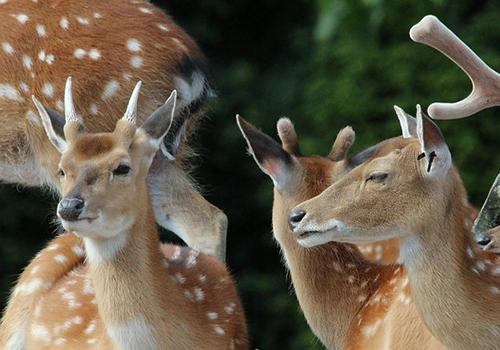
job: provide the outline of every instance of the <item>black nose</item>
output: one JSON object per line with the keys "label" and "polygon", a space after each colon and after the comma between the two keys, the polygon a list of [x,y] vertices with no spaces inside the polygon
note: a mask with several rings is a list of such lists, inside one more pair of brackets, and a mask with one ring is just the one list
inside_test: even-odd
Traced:
{"label": "black nose", "polygon": [[65,198],[60,201],[58,205],[57,212],[60,217],[64,220],[69,221],[76,221],[79,217],[83,210],[85,204],[84,200],[78,197],[74,197],[70,198]]}
{"label": "black nose", "polygon": [[306,214],[306,212],[301,210],[294,210],[289,213],[289,227],[292,231],[294,229],[299,222],[303,219]]}

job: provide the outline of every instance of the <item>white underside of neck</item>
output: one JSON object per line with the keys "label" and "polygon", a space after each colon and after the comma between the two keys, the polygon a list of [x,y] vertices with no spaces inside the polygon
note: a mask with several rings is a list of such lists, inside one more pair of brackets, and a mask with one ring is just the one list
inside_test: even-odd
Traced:
{"label": "white underside of neck", "polygon": [[398,260],[403,264],[406,265],[416,261],[421,256],[422,252],[422,244],[415,235],[409,235],[411,236],[402,237],[400,240],[400,256]]}
{"label": "white underside of neck", "polygon": [[107,331],[108,335],[118,347],[119,349],[128,350],[156,350],[158,347],[153,335],[150,327],[142,316],[139,316],[128,321],[122,324],[115,324],[107,326]]}
{"label": "white underside of neck", "polygon": [[109,261],[113,259],[117,254],[125,245],[127,241],[127,234],[119,234],[113,238],[105,239],[96,239],[84,237],[85,248],[88,261],[94,263],[100,263]]}

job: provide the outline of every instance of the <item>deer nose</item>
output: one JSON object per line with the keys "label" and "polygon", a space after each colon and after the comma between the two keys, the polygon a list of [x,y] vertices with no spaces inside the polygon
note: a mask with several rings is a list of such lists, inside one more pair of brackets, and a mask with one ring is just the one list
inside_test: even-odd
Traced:
{"label": "deer nose", "polygon": [[80,215],[83,211],[85,204],[84,200],[79,197],[73,197],[71,198],[65,198],[60,201],[58,205],[57,212],[59,217],[66,221],[76,221]]}
{"label": "deer nose", "polygon": [[491,241],[491,239],[485,236],[482,236],[478,238],[476,242],[477,242],[477,244],[481,246],[485,246],[489,244]]}
{"label": "deer nose", "polygon": [[304,217],[306,214],[306,212],[301,210],[294,210],[289,213],[288,221],[290,230],[293,230]]}

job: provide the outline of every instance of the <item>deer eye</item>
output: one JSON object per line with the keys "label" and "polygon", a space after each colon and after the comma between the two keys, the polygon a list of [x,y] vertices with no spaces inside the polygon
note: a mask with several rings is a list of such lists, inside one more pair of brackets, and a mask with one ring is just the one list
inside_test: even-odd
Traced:
{"label": "deer eye", "polygon": [[60,177],[64,177],[65,175],[65,173],[62,168],[59,168],[57,172],[57,176]]}
{"label": "deer eye", "polygon": [[120,164],[118,167],[113,170],[113,175],[118,176],[125,176],[129,174],[131,169],[129,165],[125,164]]}
{"label": "deer eye", "polygon": [[378,171],[372,173],[367,177],[366,182],[371,181],[377,182],[381,182],[385,180],[388,176],[388,174],[383,172]]}

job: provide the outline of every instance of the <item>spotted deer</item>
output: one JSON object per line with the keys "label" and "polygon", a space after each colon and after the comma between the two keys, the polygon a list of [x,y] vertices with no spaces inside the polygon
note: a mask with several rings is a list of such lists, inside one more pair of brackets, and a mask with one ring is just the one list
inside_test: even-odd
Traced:
{"label": "spotted deer", "polygon": [[409,117],[400,120],[404,136],[387,140],[380,144],[369,159],[349,172],[319,195],[300,204],[291,210],[289,221],[298,242],[303,246],[312,247],[332,241],[353,243],[400,237],[401,260],[406,269],[415,303],[423,320],[434,336],[450,349],[497,349],[500,339],[500,258],[493,254],[476,249],[471,232],[472,222],[469,218],[469,206],[465,189],[457,170],[452,164],[451,154],[439,128],[417,107],[417,118]]}
{"label": "spotted deer", "polygon": [[65,102],[65,123],[63,135],[55,133],[53,123],[60,118],[56,112],[47,110],[35,97],[34,101],[50,141],[61,153],[58,173],[61,182],[62,198],[58,205],[57,214],[67,233],[57,238],[33,260],[23,273],[13,293],[14,303],[9,303],[0,330],[0,348],[6,349],[128,349],[248,349],[245,318],[235,285],[224,265],[214,258],[193,249],[170,245],[160,245],[147,183],[147,175],[155,154],[168,134],[174,115],[176,100],[176,92],[138,128],[137,124],[137,102],[139,95],[140,83],[135,87],[126,111],[112,132],[100,133],[86,133],[83,122],[74,109],[71,96],[71,79],[67,80]]}
{"label": "spotted deer", "polygon": [[[462,41],[438,19],[434,16],[428,15],[410,29],[410,36],[414,41],[428,45],[438,50],[447,56],[467,74],[472,83],[472,92],[464,99],[455,103],[434,103],[429,106],[428,112],[431,117],[438,119],[454,119],[467,117],[487,108],[500,105],[500,75],[485,63]],[[476,222],[473,229],[477,242],[486,249],[500,254],[500,174],[495,182]]]}
{"label": "spotted deer", "polygon": [[412,298],[405,270],[400,265],[383,265],[367,261],[354,245],[334,242],[308,249],[298,244],[295,236],[290,230],[288,222],[288,212],[295,206],[303,201],[316,196],[355,165],[363,160],[373,152],[373,147],[351,158],[346,157],[354,138],[354,131],[349,127],[340,131],[328,157],[302,155],[299,151],[297,135],[289,119],[280,119],[277,125],[281,145],[238,116],[237,122],[255,160],[263,172],[270,176],[274,183],[273,222],[274,236],[281,248],[301,308],[312,331],[328,349],[405,349],[445,349],[442,345],[429,333],[419,316]]}
{"label": "spotted deer", "polygon": [[[155,156],[148,179],[157,223],[174,232],[190,246],[224,259],[227,217],[217,208],[209,203],[200,195],[183,168],[188,153],[185,140],[194,129],[204,110],[211,91],[204,57],[192,39],[163,12],[146,1],[138,0],[38,1],[24,0],[20,1],[4,0],[0,2],[0,107],[0,180],[32,186],[48,185],[60,192],[60,187],[57,175],[58,152],[48,140],[31,102],[31,95],[36,95],[51,110],[63,112],[63,94],[65,77],[73,76],[76,113],[82,118],[89,131],[111,131],[128,101],[128,93],[133,87],[133,82],[139,80],[144,82],[138,118],[142,121],[166,100],[167,92],[178,89],[177,116],[187,116],[184,123],[176,122],[161,148],[162,152]],[[60,133],[64,123],[63,119],[55,121],[54,130]]]}

